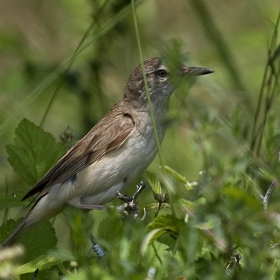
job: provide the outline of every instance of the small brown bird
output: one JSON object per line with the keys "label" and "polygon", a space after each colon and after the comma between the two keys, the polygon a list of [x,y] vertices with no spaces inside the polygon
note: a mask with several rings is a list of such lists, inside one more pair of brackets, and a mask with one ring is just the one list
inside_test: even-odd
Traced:
{"label": "small brown bird", "polygon": [[[21,235],[42,221],[50,219],[62,211],[64,207],[69,206],[87,209],[99,209],[114,198],[118,190],[122,192],[136,180],[149,165],[156,155],[157,147],[147,99],[141,67],[139,64],[132,73],[124,89],[124,97],[74,146],[45,175],[23,198],[23,200],[35,195],[33,206],[21,222],[1,245],[8,246],[16,242]],[[164,136],[166,129],[165,115],[170,97],[175,88],[171,81],[169,69],[165,66],[160,58],[155,57],[144,61],[145,72],[160,143]],[[191,67],[180,64],[178,68],[178,74],[183,77],[209,74],[213,72],[211,69]]]}

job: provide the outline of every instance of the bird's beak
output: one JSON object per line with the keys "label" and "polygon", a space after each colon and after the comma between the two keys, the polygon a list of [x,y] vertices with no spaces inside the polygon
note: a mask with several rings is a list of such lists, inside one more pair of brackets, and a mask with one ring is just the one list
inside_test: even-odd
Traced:
{"label": "bird's beak", "polygon": [[181,74],[184,76],[196,76],[209,74],[215,72],[211,69],[198,67],[189,67],[185,65],[184,64],[181,68]]}

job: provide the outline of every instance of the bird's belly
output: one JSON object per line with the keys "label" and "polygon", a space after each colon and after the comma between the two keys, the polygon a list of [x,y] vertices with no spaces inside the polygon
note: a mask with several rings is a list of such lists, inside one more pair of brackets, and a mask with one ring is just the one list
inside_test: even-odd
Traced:
{"label": "bird's belly", "polygon": [[141,136],[130,138],[119,148],[108,153],[96,162],[78,173],[75,181],[69,194],[69,200],[79,200],[83,203],[98,205],[107,203],[115,197],[117,191],[125,191],[126,188],[134,182],[149,165],[155,156],[157,151],[153,133],[150,137],[141,137]]}

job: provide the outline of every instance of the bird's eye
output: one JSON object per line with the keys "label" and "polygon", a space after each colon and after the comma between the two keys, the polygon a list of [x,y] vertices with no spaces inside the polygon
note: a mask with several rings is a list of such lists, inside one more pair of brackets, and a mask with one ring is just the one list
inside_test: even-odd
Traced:
{"label": "bird's eye", "polygon": [[158,76],[163,78],[167,76],[167,71],[164,69],[159,69],[157,72],[157,74]]}

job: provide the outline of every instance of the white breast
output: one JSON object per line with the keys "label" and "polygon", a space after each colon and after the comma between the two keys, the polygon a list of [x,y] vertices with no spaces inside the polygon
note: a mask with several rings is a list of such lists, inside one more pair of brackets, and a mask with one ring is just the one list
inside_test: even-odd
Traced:
{"label": "white breast", "polygon": [[[157,152],[157,150],[153,127],[150,121],[147,121],[147,113],[143,112],[143,115],[134,129],[120,148],[114,150],[104,155],[103,157],[93,164],[84,169],[77,174],[75,182],[70,185],[65,183],[61,188],[61,195],[66,198],[66,201],[72,205],[77,205],[78,207],[79,202],[96,205],[104,204],[115,198],[117,190],[122,192],[138,178],[149,165],[154,158]],[[165,126],[159,126],[159,137],[161,142],[165,131]]]}

